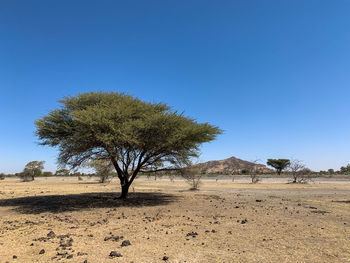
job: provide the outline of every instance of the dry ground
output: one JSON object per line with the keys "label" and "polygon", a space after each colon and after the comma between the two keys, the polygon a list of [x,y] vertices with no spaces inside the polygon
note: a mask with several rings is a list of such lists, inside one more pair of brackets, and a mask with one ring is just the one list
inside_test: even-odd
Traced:
{"label": "dry ground", "polygon": [[[188,185],[181,181],[172,182],[164,180],[158,181],[143,179],[136,181],[128,201],[115,200],[118,189],[117,181],[104,185],[96,183],[92,180],[79,181],[75,179],[41,179],[28,183],[23,183],[15,179],[0,180],[0,262],[87,262],[91,263],[106,262],[228,262],[350,262],[350,182],[319,183],[306,185],[296,185],[270,182],[253,185],[244,182],[216,181],[205,181],[200,191],[187,191]],[[123,256],[110,258],[111,251],[115,251]],[[122,242],[129,240],[131,245],[125,246],[121,246]]]}

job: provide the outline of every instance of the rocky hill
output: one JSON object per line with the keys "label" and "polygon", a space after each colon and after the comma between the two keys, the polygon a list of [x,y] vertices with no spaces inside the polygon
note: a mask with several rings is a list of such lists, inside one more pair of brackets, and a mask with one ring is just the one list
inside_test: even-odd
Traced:
{"label": "rocky hill", "polygon": [[210,174],[227,174],[240,173],[246,171],[257,171],[266,173],[272,171],[264,165],[260,164],[255,164],[255,163],[239,159],[235,157],[231,157],[223,160],[219,160],[209,161],[204,163],[200,163],[195,166],[200,167],[203,173]]}

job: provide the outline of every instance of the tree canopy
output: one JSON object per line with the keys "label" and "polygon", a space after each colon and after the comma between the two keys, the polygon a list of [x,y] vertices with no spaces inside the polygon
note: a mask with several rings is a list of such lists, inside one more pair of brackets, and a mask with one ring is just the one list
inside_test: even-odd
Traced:
{"label": "tree canopy", "polygon": [[282,171],[290,165],[290,160],[288,159],[268,159],[266,164],[276,169],[278,175],[280,175]]}
{"label": "tree canopy", "polygon": [[176,169],[189,163],[192,157],[197,157],[199,153],[199,148],[201,144],[215,139],[217,135],[223,133],[219,128],[208,123],[200,123],[172,109],[164,103],[148,103],[122,93],[108,92],[92,92],[80,94],[74,97],[66,97],[60,101],[61,106],[35,122],[37,129],[36,133],[42,145],[47,145],[60,148],[58,160],[61,165],[67,165],[72,168],[76,168],[91,160],[110,160],[115,168],[122,187],[122,198],[126,198],[129,187],[139,172],[152,172],[161,170]]}

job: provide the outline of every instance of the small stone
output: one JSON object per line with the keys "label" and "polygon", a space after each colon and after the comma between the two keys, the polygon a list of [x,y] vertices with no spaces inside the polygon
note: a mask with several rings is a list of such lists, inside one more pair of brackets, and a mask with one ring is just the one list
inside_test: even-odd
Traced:
{"label": "small stone", "polygon": [[193,238],[197,236],[199,234],[196,232],[189,232],[189,234],[188,232],[186,236],[192,236]]}
{"label": "small stone", "polygon": [[50,231],[47,235],[48,238],[55,238],[56,236],[56,234],[52,231]]}
{"label": "small stone", "polygon": [[69,259],[73,258],[73,254],[71,254],[67,256],[67,259]]}
{"label": "small stone", "polygon": [[109,255],[110,258],[121,257],[122,257],[122,254],[119,253],[115,251],[111,251]]}
{"label": "small stone", "polygon": [[43,250],[42,248],[39,253],[40,254],[44,254],[45,252],[44,248]]}
{"label": "small stone", "polygon": [[165,261],[166,261],[170,258],[167,256],[163,256],[162,260]]}
{"label": "small stone", "polygon": [[13,255],[13,259],[17,259],[17,256],[15,255]]}
{"label": "small stone", "polygon": [[131,245],[130,241],[128,240],[124,240],[121,244],[122,247]]}

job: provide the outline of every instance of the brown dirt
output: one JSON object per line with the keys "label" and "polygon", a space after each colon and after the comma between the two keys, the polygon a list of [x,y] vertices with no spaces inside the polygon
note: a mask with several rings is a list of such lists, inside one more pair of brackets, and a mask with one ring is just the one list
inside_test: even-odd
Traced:
{"label": "brown dirt", "polygon": [[[96,183],[92,180],[79,181],[75,179],[39,179],[33,182],[23,183],[13,179],[0,180],[0,262],[85,262],[142,262],[284,262],[350,262],[350,184],[321,183],[305,185],[274,183],[251,184],[226,181],[205,181],[199,191],[187,191],[188,185],[184,182],[157,181],[141,179],[135,182],[128,201],[114,200],[119,190],[117,181],[105,185]],[[122,257],[110,257],[111,250],[120,253]]]}

